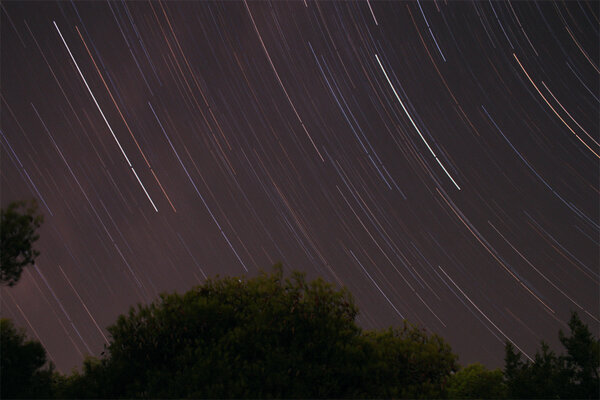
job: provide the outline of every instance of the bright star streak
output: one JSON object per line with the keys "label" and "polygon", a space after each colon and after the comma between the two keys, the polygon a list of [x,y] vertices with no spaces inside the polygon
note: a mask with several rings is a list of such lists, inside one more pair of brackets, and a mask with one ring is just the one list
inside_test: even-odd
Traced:
{"label": "bright star streak", "polygon": [[106,118],[90,88],[75,59],[62,34],[60,30],[55,21],[53,21],[54,25],[58,32],[69,54],[79,73],[85,84],[85,85],[102,117],[122,153],[147,197],[156,212],[158,212],[158,210],[150,196],[139,178],[127,156],[124,151],[113,130]]}
{"label": "bright star streak", "polygon": [[377,54],[374,54],[386,78],[388,83],[392,89],[397,99],[400,103],[404,111],[421,138],[426,145],[428,149],[434,157],[446,174],[451,180],[458,190],[462,190],[446,169],[436,155],[424,137],[406,108],[404,104],[400,98],[395,88],[389,78],[387,73],[384,68]]}

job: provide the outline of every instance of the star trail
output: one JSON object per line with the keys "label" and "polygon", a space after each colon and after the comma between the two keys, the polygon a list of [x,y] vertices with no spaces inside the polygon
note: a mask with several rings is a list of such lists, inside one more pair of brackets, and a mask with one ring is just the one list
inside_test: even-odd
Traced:
{"label": "star trail", "polygon": [[37,247],[42,253],[14,288],[1,288],[1,313],[41,342],[60,371],[70,371],[88,354],[98,356],[110,338],[106,328],[132,305],[150,302],[163,292],[185,291],[213,276],[254,275],[281,260],[286,271],[297,269],[351,290],[361,311],[357,321],[366,329],[400,324],[404,318],[448,339],[462,364],[478,361],[493,367],[502,365],[504,343],[509,340],[529,359],[542,339],[558,347],[557,333],[575,310],[597,335],[600,328],[599,191],[599,7],[599,2],[370,1],[350,2],[322,1],[178,1],[122,2],[1,2],[1,124],[0,134],[2,207],[15,200],[36,198],[45,217]]}

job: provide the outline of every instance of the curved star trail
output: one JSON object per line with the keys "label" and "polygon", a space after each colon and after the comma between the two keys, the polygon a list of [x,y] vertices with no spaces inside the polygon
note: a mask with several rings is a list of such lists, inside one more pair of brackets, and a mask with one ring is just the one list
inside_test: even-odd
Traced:
{"label": "curved star trail", "polygon": [[134,303],[152,301],[161,291],[184,291],[214,275],[253,275],[277,262],[350,288],[360,309],[359,324],[368,329],[400,324],[405,318],[447,338],[464,363],[477,361],[499,367],[507,339],[531,358],[541,338],[558,348],[557,333],[574,310],[597,332],[600,328],[599,291],[599,2],[317,2],[308,0],[295,2],[2,2],[1,7],[1,205],[17,199],[36,198],[45,217],[38,246],[42,254],[15,288],[1,288],[2,316],[10,317],[42,342],[61,371],[68,371],[87,354],[99,355],[110,336],[105,328]]}

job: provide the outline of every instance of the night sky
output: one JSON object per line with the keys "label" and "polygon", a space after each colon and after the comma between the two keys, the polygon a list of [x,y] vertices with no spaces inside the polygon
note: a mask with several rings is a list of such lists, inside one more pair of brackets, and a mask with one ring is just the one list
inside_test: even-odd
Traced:
{"label": "night sky", "polygon": [[153,301],[160,292],[185,291],[215,275],[254,275],[281,260],[287,273],[294,268],[350,288],[361,311],[358,321],[366,329],[400,325],[405,318],[447,338],[462,364],[477,361],[493,367],[502,365],[504,341],[510,340],[530,358],[543,338],[559,351],[557,334],[574,310],[599,334],[599,2],[334,2],[290,2],[3,2],[1,9],[1,205],[14,200],[36,198],[45,217],[37,247],[42,254],[14,288],[1,288],[1,313],[40,340],[59,369],[65,372],[80,364],[85,354],[99,355],[109,337],[105,328],[136,303]]}

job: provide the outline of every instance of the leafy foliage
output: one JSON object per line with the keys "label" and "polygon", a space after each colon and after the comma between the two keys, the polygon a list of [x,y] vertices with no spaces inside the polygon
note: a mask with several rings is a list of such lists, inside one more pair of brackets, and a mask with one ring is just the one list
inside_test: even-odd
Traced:
{"label": "leafy foliage", "polygon": [[507,394],[507,390],[502,371],[500,369],[490,370],[478,363],[473,363],[457,372],[450,380],[448,388],[448,397],[454,399],[499,399],[506,398]]}
{"label": "leafy foliage", "polygon": [[576,398],[581,399],[587,398],[592,399],[598,398],[600,394],[600,382],[598,378],[600,353],[600,340],[594,338],[588,328],[579,318],[577,313],[573,313],[569,322],[571,332],[569,337],[560,330],[559,339],[567,350],[567,354],[558,356],[549,349],[548,345],[542,342],[540,350],[536,353],[534,362],[522,361],[520,355],[515,352],[513,346],[507,343],[506,350],[504,374],[508,388],[509,397],[515,398],[566,399]]}
{"label": "leafy foliage", "polygon": [[308,283],[300,272],[284,280],[280,265],[273,275],[264,274],[252,279],[229,278],[212,280],[182,295],[177,294],[163,295],[153,304],[132,309],[109,329],[112,339],[102,360],[87,360],[83,371],[63,380],[60,392],[66,397],[228,397],[280,397],[320,397],[443,396],[445,380],[455,368],[455,357],[442,340],[406,324],[402,329],[364,334],[355,323],[357,310],[347,289],[337,290],[320,279]]}
{"label": "leafy foliage", "polygon": [[227,278],[210,280],[184,294],[164,294],[151,305],[139,305],[120,317],[109,329],[111,340],[102,358],[87,357],[81,370],[66,376],[54,372],[40,343],[26,340],[24,333],[15,329],[9,320],[1,319],[0,378],[2,398],[217,398],[545,398],[597,398],[600,391],[599,378],[600,343],[574,312],[569,323],[570,335],[559,332],[559,338],[567,351],[567,355],[557,355],[543,342],[533,362],[523,361],[512,345],[507,343],[504,370],[489,370],[480,364],[472,364],[460,370],[450,346],[442,339],[406,322],[401,327],[380,331],[362,331],[355,322],[358,311],[347,289],[338,290],[320,279],[308,282],[303,274],[296,272],[289,278],[283,278],[282,266],[277,265],[273,274],[264,273],[254,278]]}
{"label": "leafy foliage", "polygon": [[9,398],[47,398],[51,396],[53,368],[52,364],[47,365],[46,352],[42,345],[36,341],[26,340],[24,332],[16,329],[9,319],[0,319],[0,397],[4,399]]}
{"label": "leafy foliage", "polygon": [[457,357],[452,353],[449,345],[444,342],[442,338],[436,335],[429,335],[424,331],[405,322],[402,328],[389,330],[381,332],[370,332],[364,335],[370,345],[372,353],[368,360],[369,368],[365,380],[373,379],[373,383],[368,392],[370,396],[379,397],[410,398],[444,398],[446,393],[446,386],[451,374],[458,368],[456,361]]}
{"label": "leafy foliage", "polygon": [[567,349],[567,355],[563,358],[565,366],[568,372],[567,374],[574,397],[583,398],[596,398],[600,397],[600,381],[599,377],[600,361],[600,340],[594,338],[586,325],[581,321],[575,312],[569,322],[570,336],[566,336],[562,331],[559,331],[559,338],[564,347]]}
{"label": "leafy foliage", "polygon": [[[39,236],[36,231],[40,226],[43,221],[43,216],[37,214],[37,204],[34,200],[28,205],[23,201],[10,203],[7,208],[0,210],[1,217],[0,228],[0,283],[12,286],[19,280],[24,267],[34,263],[35,259],[40,253],[33,248],[33,243],[38,240]],[[24,207],[23,211],[19,210]]]}

